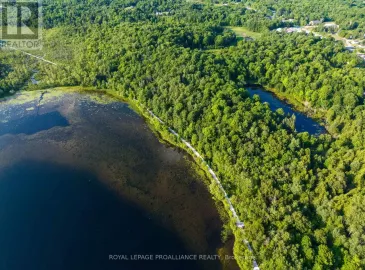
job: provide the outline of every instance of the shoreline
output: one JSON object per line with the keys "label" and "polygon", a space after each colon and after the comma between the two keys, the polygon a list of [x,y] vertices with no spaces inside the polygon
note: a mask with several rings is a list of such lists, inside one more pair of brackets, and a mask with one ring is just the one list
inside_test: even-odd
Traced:
{"label": "shoreline", "polygon": [[[233,254],[238,258],[244,259],[236,261],[240,268],[246,269],[250,263],[251,269],[259,269],[252,249],[247,240],[244,239],[242,230],[243,224],[239,219],[221,183],[213,171],[199,153],[186,141],[182,137],[169,127],[156,115],[137,100],[135,98],[123,96],[116,91],[108,89],[97,89],[93,87],[72,86],[70,87],[66,86],[64,87],[58,87],[43,89],[39,89],[29,90],[29,92],[37,91],[52,92],[52,90],[56,90],[64,92],[84,92],[99,93],[105,94],[127,104],[139,115],[143,118],[150,129],[156,136],[160,142],[183,151],[193,160],[193,164],[197,166],[194,170],[202,170],[209,181],[203,181],[216,204],[223,206],[224,213],[219,212],[223,223],[228,225],[232,231],[234,243]],[[311,113],[304,109],[310,109],[296,99],[293,103],[291,98],[286,96],[281,95],[274,89],[257,84],[249,83],[244,87],[259,88],[265,91],[272,93],[275,97],[291,106],[295,110],[308,116],[317,122],[317,118],[313,117]],[[323,118],[318,118],[321,120],[320,124],[325,126],[323,122]],[[251,258],[249,263],[245,258]],[[246,247],[242,252],[242,246]],[[223,221],[224,218],[229,221]],[[249,250],[250,256],[247,255]],[[219,209],[218,205],[216,208]]]}
{"label": "shoreline", "polygon": [[[37,89],[26,91],[19,91],[19,94],[26,92],[28,92],[30,97],[34,98],[34,94],[47,93],[52,97],[52,92],[57,92],[65,94],[70,93],[93,94],[103,94],[112,98],[118,101],[126,103],[135,113],[141,117],[152,133],[156,136],[157,140],[166,145],[184,153],[186,156],[187,161],[189,161],[191,167],[197,174],[201,176],[201,182],[207,190],[214,203],[222,224],[221,231],[227,230],[225,224],[229,226],[232,232],[217,251],[220,256],[222,268],[227,263],[224,258],[229,257],[231,261],[232,258],[241,257],[236,255],[234,251],[237,240],[239,237],[233,228],[235,227],[226,205],[219,195],[213,192],[212,187],[213,182],[211,175],[204,165],[203,161],[197,159],[195,155],[182,143],[178,137],[169,133],[167,128],[153,117],[148,109],[147,110],[136,100],[131,98],[127,98],[120,95],[115,91],[106,89],[100,89],[100,90],[90,87],[77,87],[59,87],[43,89]],[[6,100],[8,100],[17,97],[13,95],[12,97],[7,97]],[[27,98],[26,100],[21,100],[21,102],[27,102]],[[238,266],[240,265],[236,259],[235,260]]]}
{"label": "shoreline", "polygon": [[[140,209],[148,219],[176,237],[185,249],[182,254],[216,254],[232,255],[233,236],[227,241],[221,237],[225,230],[228,219],[222,219],[223,206],[215,202],[206,187],[209,180],[189,156],[180,150],[161,143],[144,120],[125,103],[102,93],[97,94],[65,91],[47,91],[23,92],[9,104],[4,104],[2,111],[8,121],[12,125],[12,120],[35,114],[35,110],[29,112],[27,108],[38,105],[39,97],[46,92],[44,101],[41,102],[40,114],[57,111],[70,122],[70,127],[55,126],[51,129],[44,129],[29,136],[20,132],[3,136],[2,141],[6,146],[3,151],[1,166],[4,170],[20,163],[25,156],[29,162],[33,161],[60,165],[74,170],[81,169],[93,176],[108,190],[130,204]],[[206,269],[205,264],[216,266],[211,269],[221,269],[222,265],[218,258],[211,262],[196,262]],[[239,269],[232,259],[224,259],[228,269],[235,270]],[[152,244],[149,252],[157,253]],[[124,213],[115,213],[118,218]],[[32,126],[32,122],[27,121],[28,125]],[[37,151],[43,147],[45,151]]]}
{"label": "shoreline", "polygon": [[[107,89],[98,89],[91,87],[83,87],[79,86],[69,87],[65,87],[59,87],[43,89],[37,89],[31,90],[28,92],[43,91],[49,91],[56,90],[64,92],[94,93],[105,94],[129,105],[138,115],[142,117],[153,133],[155,134],[159,141],[170,146],[183,151],[192,159],[197,168],[193,168],[196,172],[198,168],[203,171],[206,177],[210,181],[203,181],[203,183],[206,187],[211,195],[213,200],[223,206],[224,213],[219,212],[220,215],[225,215],[221,217],[223,223],[225,223],[223,219],[227,217],[229,226],[232,231],[232,235],[234,238],[234,246],[232,252],[235,258],[249,258],[251,261],[245,261],[235,260],[241,269],[259,269],[253,253],[253,251],[247,240],[243,236],[242,227],[237,227],[237,220],[232,211],[233,206],[226,201],[225,195],[213,190],[222,190],[219,186],[213,176],[215,174],[201,157],[199,158],[187,145],[183,143],[182,138],[177,134],[172,133],[173,130],[163,123],[157,116],[153,117],[148,109],[142,107],[137,100],[131,98],[127,98],[119,94],[116,91]],[[238,246],[245,246],[247,255],[239,249]]]}

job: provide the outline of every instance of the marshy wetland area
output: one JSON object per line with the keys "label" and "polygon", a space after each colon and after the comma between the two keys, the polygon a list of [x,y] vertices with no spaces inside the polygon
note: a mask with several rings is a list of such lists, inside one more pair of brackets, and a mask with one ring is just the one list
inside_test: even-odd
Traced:
{"label": "marshy wetland area", "polygon": [[[221,255],[221,258],[232,254],[232,239],[222,242],[221,236],[225,221],[223,207],[213,199],[207,188],[209,180],[187,154],[160,141],[144,120],[125,103],[103,93],[50,90],[24,92],[0,101],[0,248],[1,256],[0,269],[27,269],[31,270],[68,269],[237,269],[236,261],[205,258],[194,260],[149,260],[143,259],[133,260],[133,255]],[[109,255],[126,255],[115,260]]]}

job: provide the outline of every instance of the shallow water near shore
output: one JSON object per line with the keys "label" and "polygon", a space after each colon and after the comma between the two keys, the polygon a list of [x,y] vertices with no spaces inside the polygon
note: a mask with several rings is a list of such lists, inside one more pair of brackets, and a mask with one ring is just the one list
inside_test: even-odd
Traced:
{"label": "shallow water near shore", "polygon": [[[219,260],[157,260],[155,255],[185,255],[190,254],[217,255],[230,249],[221,242],[222,222],[215,203],[203,182],[208,180],[194,169],[190,160],[185,154],[160,142],[142,119],[124,103],[102,94],[85,94],[73,92],[59,93],[48,90],[47,92],[25,93],[13,98],[0,102],[0,227],[0,268],[9,269],[154,269],[221,269],[222,265]],[[154,255],[155,260],[133,260],[133,255]],[[236,269],[235,261],[230,261],[226,269]],[[126,255],[112,260],[110,255]]]}

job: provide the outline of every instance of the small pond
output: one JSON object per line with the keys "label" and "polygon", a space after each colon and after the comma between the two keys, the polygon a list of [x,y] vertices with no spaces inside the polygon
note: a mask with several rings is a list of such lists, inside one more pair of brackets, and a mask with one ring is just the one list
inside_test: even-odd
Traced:
{"label": "small pond", "polygon": [[251,98],[255,95],[259,95],[261,102],[268,102],[270,109],[274,111],[280,108],[282,108],[285,114],[292,115],[294,114],[296,118],[295,127],[298,132],[307,132],[312,135],[317,135],[321,134],[326,133],[326,129],[317,122],[308,116],[303,113],[299,112],[294,109],[290,105],[279,99],[272,93],[256,87],[248,87],[246,88]]}

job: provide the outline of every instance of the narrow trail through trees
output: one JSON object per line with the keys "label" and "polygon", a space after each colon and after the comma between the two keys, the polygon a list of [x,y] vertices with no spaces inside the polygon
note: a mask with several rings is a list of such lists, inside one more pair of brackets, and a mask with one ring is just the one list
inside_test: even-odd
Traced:
{"label": "narrow trail through trees", "polygon": [[[226,201],[233,216],[236,221],[236,224],[238,228],[244,229],[244,222],[240,220],[235,209],[234,208],[225,190],[220,181],[215,173],[210,167],[208,164],[200,154],[189,142],[184,139],[175,131],[172,128],[168,127],[168,129],[171,133],[177,137],[193,152],[195,156],[201,160],[207,167],[210,174],[217,184],[219,188],[224,196]],[[165,122],[163,121],[150,110],[146,108],[147,112],[154,118],[160,122],[162,124],[166,126]],[[253,250],[251,246],[248,241],[245,239],[243,241],[249,250],[254,256],[253,251]],[[253,261],[253,269],[255,270],[259,270],[259,267],[257,262],[254,258]],[[140,104],[137,100],[134,101],[138,102]]]}
{"label": "narrow trail through trees", "polygon": [[34,55],[30,53],[17,49],[13,47],[8,47],[12,49],[12,50],[19,51],[22,53],[32,57],[38,59],[42,61],[53,65],[57,65],[57,64],[51,61],[47,60],[42,57]]}

